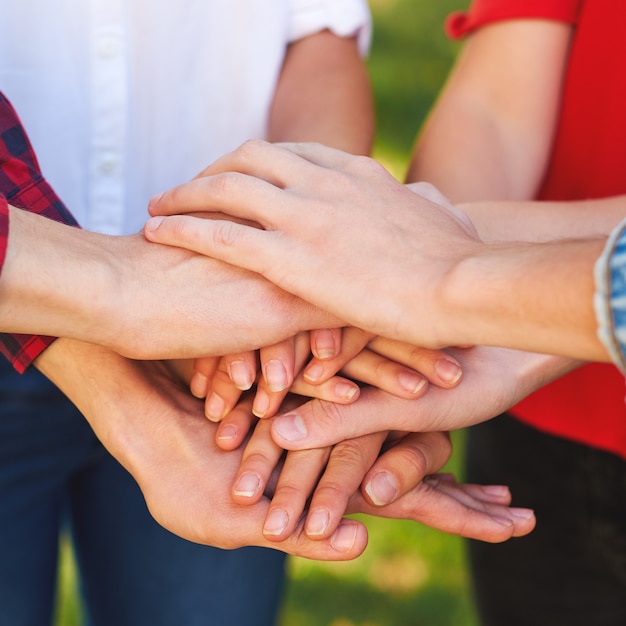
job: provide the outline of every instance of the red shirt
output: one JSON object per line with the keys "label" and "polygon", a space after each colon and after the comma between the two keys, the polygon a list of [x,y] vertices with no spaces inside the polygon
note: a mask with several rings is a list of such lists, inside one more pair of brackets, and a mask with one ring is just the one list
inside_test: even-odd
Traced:
{"label": "red shirt", "polygon": [[[37,160],[29,140],[12,106],[0,91],[0,271],[5,257],[9,229],[7,204],[33,212],[70,225],[77,225],[75,220],[42,176]],[[47,337],[0,333],[0,350],[13,364],[18,371],[23,372],[55,338]]]}
{"label": "red shirt", "polygon": [[[544,200],[572,200],[626,194],[626,188],[626,48],[624,26],[626,19],[626,2],[622,0],[475,0],[467,13],[456,13],[449,17],[448,29],[452,37],[459,37],[484,24],[506,19],[527,18],[555,19],[576,25],[565,82],[562,106],[552,157],[538,198]],[[514,407],[511,412],[522,421],[546,432],[615,453],[626,459],[626,387],[623,375],[614,366],[606,364],[589,364],[543,388]]]}

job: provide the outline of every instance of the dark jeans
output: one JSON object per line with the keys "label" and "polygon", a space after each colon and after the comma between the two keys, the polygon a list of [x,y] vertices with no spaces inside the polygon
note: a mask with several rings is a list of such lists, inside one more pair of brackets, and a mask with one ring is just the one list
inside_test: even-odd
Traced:
{"label": "dark jeans", "polygon": [[467,480],[472,482],[510,485],[514,504],[534,508],[537,516],[537,527],[530,535],[500,544],[468,542],[476,599],[484,626],[624,626],[626,622],[626,462],[614,455],[542,433],[508,416],[501,417],[470,429],[468,440]]}
{"label": "dark jeans", "polygon": [[85,599],[95,626],[270,626],[275,620],[284,572],[284,555],[278,551],[256,548],[226,551],[190,543],[164,530],[149,515],[141,493],[132,477],[104,450],[81,415],[54,386],[35,370],[19,377],[2,358],[0,366],[0,626],[43,626],[50,623],[57,567],[57,547],[61,524],[67,520],[75,545]]}

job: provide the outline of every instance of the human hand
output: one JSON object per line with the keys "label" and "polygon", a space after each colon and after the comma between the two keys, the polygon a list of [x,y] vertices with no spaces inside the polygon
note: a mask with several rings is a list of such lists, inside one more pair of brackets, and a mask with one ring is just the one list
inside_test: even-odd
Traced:
{"label": "human hand", "polygon": [[[210,420],[220,421],[228,415],[244,392],[256,385],[253,413],[258,417],[271,417],[277,412],[288,391],[298,395],[346,404],[356,400],[360,389],[353,381],[373,385],[400,397],[417,398],[426,391],[428,382],[447,388],[457,385],[463,375],[458,362],[446,352],[419,348],[382,338],[373,338],[371,334],[352,328],[340,329],[320,329],[310,332],[311,348],[309,352],[309,333],[302,333],[281,343],[254,351],[220,357],[208,357],[194,360],[190,384],[191,391],[197,398],[206,398],[205,413]],[[349,378],[334,376],[340,371]],[[319,350],[320,344],[328,347]]]}
{"label": "human hand", "polygon": [[[315,144],[272,145],[257,141],[248,142],[207,169],[204,176],[169,191],[150,202],[150,213],[160,218],[149,220],[143,232],[152,241],[185,247],[258,272],[281,287],[326,310],[345,322],[373,333],[428,347],[443,347],[455,342],[448,340],[445,309],[437,301],[443,280],[459,262],[475,251],[478,238],[472,224],[459,210],[436,204],[400,184],[376,162],[364,157],[357,157]],[[212,209],[258,222],[265,230],[222,220],[205,220],[173,213]]]}
{"label": "human hand", "polygon": [[[458,384],[462,377],[462,370],[457,360],[445,351],[422,348],[376,336],[356,328],[350,327],[342,329],[340,346],[335,349],[333,356],[321,358],[314,351],[314,356],[302,372],[303,379],[312,384],[321,384],[339,371],[348,377],[381,389],[399,397],[410,399],[423,395],[427,389],[427,382],[445,388],[450,388]],[[331,344],[338,329],[319,329],[311,332],[312,342],[320,343],[320,336],[325,346]]]}
{"label": "human hand", "polygon": [[[195,397],[205,398],[205,413],[208,418],[217,422],[225,419],[236,405],[242,394],[254,387],[253,413],[258,417],[269,417],[277,412],[289,391],[304,396],[340,403],[350,403],[358,397],[360,387],[352,381],[342,377],[330,375],[319,385],[311,385],[297,375],[310,355],[308,333],[300,333],[295,336],[272,346],[263,347],[259,350],[218,357],[208,357],[197,359],[193,362],[192,371],[183,378],[189,381],[190,389]],[[179,370],[180,364],[173,364]]]}
{"label": "human hand", "polygon": [[[242,351],[276,343],[303,330],[341,324],[338,320],[270,284],[260,276],[181,249],[151,244],[141,235],[109,236],[77,229],[16,208],[11,214],[12,236],[2,277],[7,296],[2,299],[0,310],[4,332],[48,335],[72,338],[102,345],[131,358],[184,358]],[[39,241],[35,251],[29,241]],[[25,288],[23,276],[30,277]]]}
{"label": "human hand", "polygon": [[201,402],[191,396],[185,387],[174,380],[164,363],[131,361],[101,347],[60,338],[38,358],[37,366],[68,395],[86,417],[103,444],[137,480],[151,513],[158,522],[173,533],[191,541],[229,549],[247,545],[271,547],[296,555],[323,560],[345,560],[355,558],[366,548],[367,536],[365,526],[354,520],[344,520],[329,540],[313,541],[306,536],[301,525],[284,541],[278,543],[266,539],[261,531],[271,501],[263,496],[254,506],[242,507],[230,498],[230,489],[241,460],[241,451],[225,452],[215,445],[216,426],[204,417]]}
{"label": "human hand", "polygon": [[[506,487],[457,484],[449,474],[435,474],[447,461],[451,452],[450,440],[446,433],[413,433],[387,437],[386,433],[376,433],[320,449],[292,451],[283,456],[283,450],[272,441],[268,419],[258,422],[243,454],[242,462],[233,485],[233,499],[242,504],[255,504],[263,495],[277,465],[281,468],[263,528],[264,536],[273,541],[283,541],[304,521],[305,532],[310,539],[324,540],[333,534],[346,512],[361,512],[385,517],[415,520],[442,531],[491,542],[503,541],[511,537],[525,535],[533,529],[535,520],[531,510],[510,507],[510,493]],[[395,481],[395,493],[383,504],[376,493],[389,487],[390,479]],[[386,449],[379,458],[383,444]],[[360,485],[366,496],[361,496]]]}
{"label": "human hand", "polygon": [[494,417],[512,406],[533,391],[577,366],[580,362],[562,358],[498,348],[475,347],[450,350],[463,369],[463,383],[452,389],[442,389],[432,385],[420,399],[410,400],[395,397],[373,388],[362,389],[358,400],[351,405],[341,406],[316,400],[305,403],[296,409],[272,418],[272,437],[284,449],[307,449],[331,445],[340,441],[383,430],[418,431],[447,431],[471,425]]}

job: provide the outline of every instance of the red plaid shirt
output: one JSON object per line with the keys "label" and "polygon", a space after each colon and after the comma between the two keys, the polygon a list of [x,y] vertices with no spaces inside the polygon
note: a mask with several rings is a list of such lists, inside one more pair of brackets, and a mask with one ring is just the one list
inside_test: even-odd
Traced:
{"label": "red plaid shirt", "polygon": [[[8,215],[8,204],[76,227],[77,222],[42,176],[34,151],[15,111],[4,95],[0,91],[0,271],[5,258],[9,230]],[[16,370],[23,372],[55,339],[51,337],[0,333],[0,350],[12,363]]]}

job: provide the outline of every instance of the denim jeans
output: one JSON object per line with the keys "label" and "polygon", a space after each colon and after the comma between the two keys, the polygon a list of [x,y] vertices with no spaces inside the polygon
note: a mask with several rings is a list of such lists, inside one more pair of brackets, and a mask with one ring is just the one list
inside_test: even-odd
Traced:
{"label": "denim jeans", "polygon": [[515,505],[535,508],[538,526],[527,536],[496,544],[473,541],[468,543],[474,588],[482,626],[624,626],[626,622],[626,461],[612,454],[540,432],[509,416],[502,416],[468,429],[467,481],[488,484],[509,484]]}
{"label": "denim jeans", "polygon": [[41,626],[50,623],[56,581],[58,540],[61,526],[66,523],[71,533],[80,570],[82,589],[91,624],[98,626],[270,626],[275,620],[284,574],[284,555],[278,551],[256,548],[227,551],[190,543],[164,530],[149,515],[141,493],[131,476],[105,451],[78,410],[48,381],[34,369],[20,377],[3,358],[0,367],[0,626]]}

